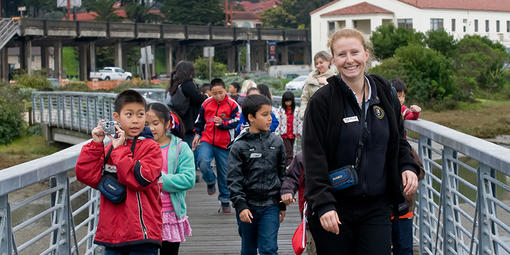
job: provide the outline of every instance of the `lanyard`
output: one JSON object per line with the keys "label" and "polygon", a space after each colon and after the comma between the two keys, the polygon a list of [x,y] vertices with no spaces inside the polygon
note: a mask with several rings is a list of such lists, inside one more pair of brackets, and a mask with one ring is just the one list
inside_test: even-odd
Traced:
{"label": "lanyard", "polygon": [[363,86],[363,93],[361,111],[361,117],[362,133],[358,143],[355,158],[356,156],[355,165],[355,169],[359,171],[360,162],[361,160],[362,150],[364,146],[365,140],[368,132],[365,117],[366,119],[365,102],[365,95],[366,79]]}

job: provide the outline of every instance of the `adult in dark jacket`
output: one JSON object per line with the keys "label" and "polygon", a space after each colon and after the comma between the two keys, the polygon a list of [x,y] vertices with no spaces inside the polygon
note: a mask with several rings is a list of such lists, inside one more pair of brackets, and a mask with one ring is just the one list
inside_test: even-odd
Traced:
{"label": "adult in dark jacket", "polygon": [[[339,75],[328,78],[328,84],[317,91],[308,104],[304,120],[303,144],[305,172],[305,199],[310,203],[309,224],[319,254],[338,254],[338,250],[342,249],[342,254],[390,254],[391,224],[390,220],[391,208],[396,209],[405,204],[404,194],[414,193],[418,187],[417,166],[412,156],[409,145],[402,135],[404,131],[396,94],[392,92],[389,83],[382,77],[365,75],[364,70],[370,55],[364,37],[359,31],[352,29],[342,29],[334,33],[329,44],[333,55],[332,62],[336,65]],[[328,175],[335,170],[347,165],[354,165],[360,137],[364,137],[357,172],[359,176],[358,184],[346,189],[334,191]],[[366,121],[362,126],[361,108],[365,109]]]}
{"label": "adult in dark jacket", "polygon": [[207,96],[201,94],[198,86],[193,82],[194,74],[194,68],[192,63],[188,61],[180,61],[171,75],[171,77],[167,91],[167,103],[171,105],[171,97],[175,95],[179,86],[181,86],[183,95],[189,100],[189,107],[183,112],[176,111],[181,118],[184,125],[184,133],[185,135],[183,140],[191,147],[194,136],[194,124],[200,110],[201,105]]}

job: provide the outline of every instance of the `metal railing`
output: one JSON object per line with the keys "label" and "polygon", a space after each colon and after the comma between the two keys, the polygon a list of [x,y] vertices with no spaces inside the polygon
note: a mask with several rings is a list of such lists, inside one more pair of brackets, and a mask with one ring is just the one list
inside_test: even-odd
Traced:
{"label": "metal railing", "polygon": [[17,20],[7,19],[0,19],[0,49],[2,49],[10,40],[16,33],[19,33],[19,23]]}
{"label": "metal railing", "polygon": [[[413,236],[421,254],[510,254],[510,187],[507,180],[510,179],[510,150],[503,147],[425,120],[405,121],[406,130],[411,131],[410,136],[417,136],[418,150],[425,168],[425,178],[420,183],[416,201]],[[114,98],[114,94],[99,93],[35,92],[33,98],[35,121],[39,118],[75,129],[89,130],[99,118],[108,119],[111,115],[111,106],[107,103]],[[57,187],[62,187],[60,194],[64,195],[70,193],[65,190],[65,170],[73,166],[81,146],[77,145],[70,148],[73,152],[72,158],[64,158],[57,154],[46,157],[51,160],[53,172],[48,172],[48,168],[41,170],[39,163],[32,163],[31,168],[21,165],[0,172],[0,208],[3,220],[0,224],[5,231],[21,228],[10,227],[9,213],[15,206],[10,209],[5,196],[14,190],[5,188],[17,182],[19,190],[50,176],[56,176],[57,184],[44,194],[56,193]],[[48,108],[57,109],[59,104],[61,115],[70,110],[75,121],[63,122],[64,116],[54,116]],[[95,193],[86,188],[81,192],[88,192],[90,204],[82,205],[81,208],[89,208],[89,212],[98,213],[93,207]],[[64,198],[52,204],[58,212],[71,211]],[[139,90],[143,95],[160,99],[162,90]],[[8,238],[2,235],[0,251],[8,250]],[[4,179],[5,175],[25,173],[16,181]],[[87,225],[89,230],[93,229],[91,220],[82,222],[79,226]],[[40,172],[45,173],[44,178],[40,178],[32,182],[31,176],[40,176]],[[94,247],[87,241],[87,251],[92,251]],[[58,227],[69,229],[69,223]],[[59,238],[71,238],[68,234]],[[88,215],[87,220],[97,216]],[[83,244],[85,239],[80,239],[79,243]],[[57,99],[58,95],[67,99]],[[71,239],[66,239],[66,243],[71,243]],[[79,115],[82,120],[76,122]],[[62,218],[64,214],[60,213],[58,217]],[[107,107],[96,106],[103,104]]]}

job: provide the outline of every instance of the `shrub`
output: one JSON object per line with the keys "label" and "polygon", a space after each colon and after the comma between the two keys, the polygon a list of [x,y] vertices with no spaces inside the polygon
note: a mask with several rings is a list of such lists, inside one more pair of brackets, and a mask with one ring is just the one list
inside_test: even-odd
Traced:
{"label": "shrub", "polygon": [[24,125],[24,122],[22,117],[23,107],[21,100],[21,96],[19,92],[19,88],[12,86],[6,83],[0,83],[0,93],[3,97],[0,97],[0,109],[2,109],[0,112],[0,144],[6,144],[12,142],[14,139],[22,134]]}
{"label": "shrub", "polygon": [[454,53],[456,46],[456,42],[453,36],[448,34],[444,29],[440,29],[442,30],[431,30],[426,33],[425,43],[427,44],[429,48],[433,49],[438,51],[445,56],[450,57],[452,57]]}
{"label": "shrub", "polygon": [[155,88],[155,85],[151,84],[151,83],[144,80],[134,79],[132,80],[128,80],[122,81],[119,85],[114,88],[113,88],[112,92],[116,93],[120,93],[126,90],[133,88]]}
{"label": "shrub", "polygon": [[24,74],[14,75],[14,80],[16,81],[16,85],[20,87],[29,88],[31,88],[42,91],[53,90],[51,86],[51,82],[44,76],[37,74],[32,75]]}
{"label": "shrub", "polygon": [[399,47],[406,46],[410,44],[415,44],[424,45],[424,36],[422,32],[417,32],[413,29],[397,28],[393,24],[383,25],[378,27],[369,40],[372,42],[374,53],[375,58],[382,60],[394,56],[395,52]]}
{"label": "shrub", "polygon": [[71,91],[86,92],[90,92],[93,90],[90,90],[88,86],[84,83],[80,82],[71,82],[61,87],[60,86],[59,90],[64,91]]}
{"label": "shrub", "polygon": [[[197,78],[209,80],[209,62],[208,58],[199,58],[194,61],[195,74]],[[211,77],[214,78],[219,77],[223,77],[227,71],[227,68],[225,64],[213,61],[212,63],[211,72]]]}

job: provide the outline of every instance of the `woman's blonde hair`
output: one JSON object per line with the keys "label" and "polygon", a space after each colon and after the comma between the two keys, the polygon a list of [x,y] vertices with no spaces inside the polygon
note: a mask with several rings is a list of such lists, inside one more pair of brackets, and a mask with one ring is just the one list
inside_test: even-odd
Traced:
{"label": "woman's blonde hair", "polygon": [[339,30],[338,30],[331,35],[329,40],[328,42],[328,46],[331,50],[331,54],[334,55],[333,48],[333,46],[334,42],[342,38],[355,38],[359,40],[362,44],[365,50],[368,50],[370,47],[369,41],[366,38],[359,30],[348,28],[344,28]]}
{"label": "woman's blonde hair", "polygon": [[315,61],[319,58],[320,58],[326,61],[331,61],[331,56],[328,52],[324,51],[321,51],[317,52],[314,56],[313,60]]}
{"label": "woman's blonde hair", "polygon": [[253,88],[257,88],[257,84],[254,81],[250,80],[246,80],[244,81],[243,81],[240,93],[242,95],[247,94],[245,93],[249,90],[247,89]]}

